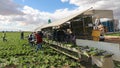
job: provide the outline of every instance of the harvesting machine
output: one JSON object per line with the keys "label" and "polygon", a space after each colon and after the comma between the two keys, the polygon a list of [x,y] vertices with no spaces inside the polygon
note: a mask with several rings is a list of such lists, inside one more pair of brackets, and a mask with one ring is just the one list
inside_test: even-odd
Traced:
{"label": "harvesting machine", "polygon": [[[120,61],[120,37],[118,36],[107,36],[103,35],[107,32],[107,27],[103,27],[103,26],[100,21],[101,18],[108,18],[113,20],[114,19],[113,15],[113,11],[111,10],[97,10],[90,8],[88,9],[87,9],[80,11],[79,12],[72,15],[68,17],[62,19],[55,22],[50,23],[36,30],[37,31],[41,30],[45,33],[47,37],[46,38],[48,39],[44,39],[44,42],[48,44],[50,44],[50,48],[51,48],[66,55],[79,61],[85,61],[90,62],[95,64],[99,67],[104,68],[114,68],[114,65],[112,60]],[[75,43],[76,41],[76,46],[74,45],[69,44],[65,44],[64,42],[53,41],[53,31],[56,29],[62,29],[64,31],[70,30],[70,33],[74,34],[76,38]]]}

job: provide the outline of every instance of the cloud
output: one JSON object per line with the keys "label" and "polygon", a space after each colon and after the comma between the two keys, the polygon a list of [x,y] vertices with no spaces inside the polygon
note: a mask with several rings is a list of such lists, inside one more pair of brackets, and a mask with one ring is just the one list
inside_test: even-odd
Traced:
{"label": "cloud", "polygon": [[[77,6],[78,6],[78,8],[70,10],[71,9],[65,8],[61,9],[57,9],[52,13],[47,12],[35,9],[26,5],[26,6],[21,7],[21,6],[15,3],[11,0],[1,0],[0,3],[0,24],[1,22],[0,29],[3,30],[23,30],[32,31],[36,28],[42,25],[46,25],[48,21],[48,19],[51,19],[52,22],[68,16],[77,12],[83,9],[85,9],[85,7],[91,6],[98,9],[110,9],[114,11],[115,18],[119,19],[120,21],[120,15],[119,17],[120,13],[120,4],[119,0],[61,0],[61,2],[67,2],[71,4],[73,4]],[[8,8],[8,6],[12,7],[13,8]]]}
{"label": "cloud", "polygon": [[[113,10],[114,16],[115,19],[119,19],[120,21],[120,6],[119,8],[120,4],[120,0],[70,0],[66,1],[70,3],[68,4],[73,4],[77,6],[82,9],[82,8],[90,6],[94,8],[95,9],[104,9]],[[64,2],[62,0],[60,1]],[[119,25],[119,27],[120,27],[120,26]]]}
{"label": "cloud", "polygon": [[95,9],[108,9],[113,10],[115,17],[116,18],[120,19],[119,14],[120,16],[120,6],[119,8],[120,4],[120,1],[118,0],[69,0],[69,3],[72,4],[73,4],[79,7],[85,7],[90,6],[94,8]]}
{"label": "cloud", "polygon": [[28,6],[24,6],[23,10],[22,10],[25,15],[19,17],[19,15],[16,20],[16,17],[12,19],[17,21],[23,19],[23,20],[21,21],[23,25],[23,21],[25,25],[30,26],[36,26],[31,28],[34,29],[42,25],[44,25],[48,23],[48,19],[51,19],[52,22],[62,18],[67,17],[67,16],[72,14],[78,10],[71,10],[71,11],[66,8],[64,9],[59,9],[57,10],[53,13],[46,12],[40,11],[36,9],[34,9]]}
{"label": "cloud", "polygon": [[52,22],[57,20],[68,16],[76,12],[77,10],[78,9],[74,10],[70,10],[67,8],[63,9],[59,9],[57,10],[53,13],[46,12],[35,9],[33,9],[33,8],[28,6],[24,6],[23,9],[24,10],[20,10],[25,14],[23,15],[14,15],[6,16],[0,15],[0,20],[2,21],[0,21],[2,24],[0,26],[3,26],[7,28],[9,26],[14,26],[14,29],[16,25],[16,28],[23,30],[32,30],[32,31],[36,28],[42,25],[44,25],[48,23],[48,19],[51,19]]}
{"label": "cloud", "polygon": [[24,18],[26,19],[26,23],[27,22],[30,24],[34,24],[35,25],[39,23],[42,24],[47,24],[48,19],[51,19],[53,21],[66,17],[69,15],[73,14],[75,11],[78,11],[76,10],[68,10],[67,8],[63,9],[59,9],[57,10],[53,13],[46,12],[40,11],[36,9],[34,9],[28,6],[24,6],[23,10],[24,8],[23,12],[25,13]]}
{"label": "cloud", "polygon": [[68,0],[60,0],[63,2],[68,2]]}
{"label": "cloud", "polygon": [[51,15],[51,14],[46,12],[42,12],[36,9],[34,9],[28,6],[24,6],[23,10],[22,11],[27,15],[22,16],[25,18],[25,22],[28,24],[37,25],[46,23],[49,18]]}
{"label": "cloud", "polygon": [[0,15],[15,15],[20,14],[18,15],[23,15],[23,14],[20,9],[21,8],[23,8],[21,6],[15,3],[11,0],[0,0]]}

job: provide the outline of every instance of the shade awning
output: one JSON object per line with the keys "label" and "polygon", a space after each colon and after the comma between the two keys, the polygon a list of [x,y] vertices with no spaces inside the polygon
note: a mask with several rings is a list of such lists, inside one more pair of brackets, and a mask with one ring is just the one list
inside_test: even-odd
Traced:
{"label": "shade awning", "polygon": [[52,23],[50,23],[42,27],[41,28],[41,29],[51,27],[58,26],[69,21],[74,18],[82,14],[91,15],[94,17],[105,18],[112,18],[113,20],[113,11],[111,10],[91,10],[91,8],[87,8],[87,9],[82,10],[75,14],[69,16],[65,18],[59,20]]}
{"label": "shade awning", "polygon": [[67,17],[54,22],[46,25],[41,28],[44,28],[56,26],[58,26],[68,21],[81,14],[90,9],[92,8],[88,8],[83,10],[82,10],[75,14],[71,15]]}

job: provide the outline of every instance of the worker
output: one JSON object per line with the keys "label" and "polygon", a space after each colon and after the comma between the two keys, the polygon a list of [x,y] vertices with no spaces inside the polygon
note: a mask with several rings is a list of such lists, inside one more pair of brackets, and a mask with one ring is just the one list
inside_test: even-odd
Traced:
{"label": "worker", "polygon": [[21,39],[24,39],[24,32],[22,30],[21,35]]}
{"label": "worker", "polygon": [[35,34],[36,44],[37,45],[36,48],[36,52],[40,49],[42,49],[42,37],[37,33],[39,32],[35,33],[33,34]]}
{"label": "worker", "polygon": [[6,34],[3,30],[3,35],[2,39],[3,37],[3,42],[7,41],[6,36]]}
{"label": "worker", "polygon": [[104,35],[105,31],[104,27],[101,23],[99,26],[98,24],[98,29],[100,32],[100,36],[99,39],[100,37],[99,41],[104,41],[105,39]]}
{"label": "worker", "polygon": [[34,34],[32,32],[31,35],[30,33],[28,37],[28,41],[30,45],[30,46],[34,46],[35,42],[34,43],[35,39]]}

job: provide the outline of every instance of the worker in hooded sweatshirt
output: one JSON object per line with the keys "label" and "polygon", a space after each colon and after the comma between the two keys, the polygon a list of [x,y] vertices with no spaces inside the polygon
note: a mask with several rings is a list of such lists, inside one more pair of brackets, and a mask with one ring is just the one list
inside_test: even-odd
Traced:
{"label": "worker in hooded sweatshirt", "polygon": [[40,49],[42,48],[42,38],[38,32],[37,33],[33,33],[35,34],[36,46],[36,52]]}

